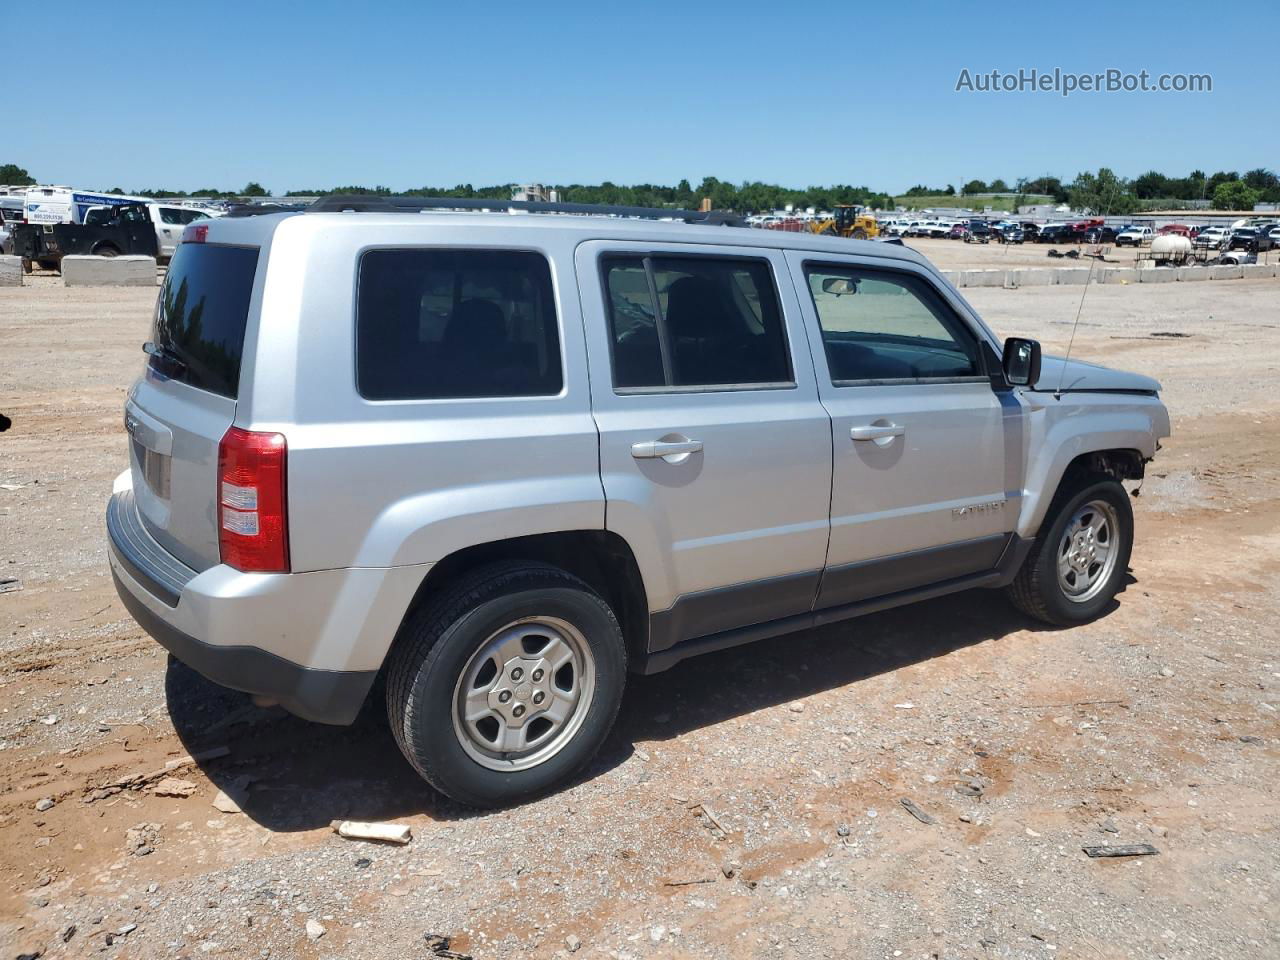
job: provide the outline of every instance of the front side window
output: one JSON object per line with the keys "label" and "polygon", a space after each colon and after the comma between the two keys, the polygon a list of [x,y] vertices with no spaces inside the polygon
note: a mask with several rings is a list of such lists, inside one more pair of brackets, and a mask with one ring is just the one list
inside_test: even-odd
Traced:
{"label": "front side window", "polygon": [[792,379],[783,322],[770,268],[767,261],[705,257],[617,256],[604,259],[603,272],[610,317],[614,385],[616,389],[788,385]]}
{"label": "front side window", "polygon": [[848,267],[808,265],[805,271],[820,325],[831,378],[836,385],[862,381],[950,379],[980,375],[977,344],[927,281],[908,273]]}
{"label": "front side window", "polygon": [[556,395],[562,388],[561,355],[550,268],[545,256],[529,252],[490,250],[392,249],[366,252],[360,260],[357,312],[357,386],[362,397],[375,400],[430,399]]}

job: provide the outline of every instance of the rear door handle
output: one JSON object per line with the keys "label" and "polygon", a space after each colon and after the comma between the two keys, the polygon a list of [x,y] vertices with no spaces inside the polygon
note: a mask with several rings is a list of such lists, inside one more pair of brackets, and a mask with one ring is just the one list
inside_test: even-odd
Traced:
{"label": "rear door handle", "polygon": [[703,450],[703,442],[695,440],[667,441],[658,440],[633,443],[631,447],[632,457],[638,459],[650,459],[661,458],[670,462],[679,462],[689,455]]}
{"label": "rear door handle", "polygon": [[871,441],[901,436],[905,435],[905,427],[894,424],[886,424],[884,425],[859,425],[851,427],[850,432],[851,439],[855,441]]}

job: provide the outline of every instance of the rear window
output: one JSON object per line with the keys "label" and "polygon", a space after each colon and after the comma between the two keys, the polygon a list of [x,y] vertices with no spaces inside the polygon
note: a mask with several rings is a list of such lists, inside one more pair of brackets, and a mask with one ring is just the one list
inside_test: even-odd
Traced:
{"label": "rear window", "polygon": [[155,345],[149,363],[158,373],[201,389],[230,398],[237,397],[246,324],[259,253],[256,247],[182,243],[175,251],[158,299],[152,338]]}
{"label": "rear window", "polygon": [[549,263],[541,254],[520,251],[440,249],[386,249],[366,252],[360,260],[357,314],[357,387],[363,397],[374,400],[436,399],[483,397],[548,396],[558,394],[563,386],[558,328]]}

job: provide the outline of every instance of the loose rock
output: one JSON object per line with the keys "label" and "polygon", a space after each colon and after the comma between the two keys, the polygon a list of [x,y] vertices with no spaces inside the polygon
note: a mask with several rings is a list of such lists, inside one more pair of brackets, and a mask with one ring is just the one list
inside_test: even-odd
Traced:
{"label": "loose rock", "polygon": [[168,777],[159,781],[152,790],[156,796],[166,797],[187,798],[196,793],[198,788],[196,784],[188,780],[177,778]]}
{"label": "loose rock", "polygon": [[305,929],[307,938],[313,942],[317,941],[327,933],[327,928],[317,920],[310,918],[306,920]]}

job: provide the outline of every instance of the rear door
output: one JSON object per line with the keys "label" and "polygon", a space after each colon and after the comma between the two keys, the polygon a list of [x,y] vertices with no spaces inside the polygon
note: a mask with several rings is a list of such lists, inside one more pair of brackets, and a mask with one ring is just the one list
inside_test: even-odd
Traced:
{"label": "rear door", "polygon": [[818,398],[812,366],[784,258],[777,251],[699,246],[692,256],[687,245],[597,241],[578,247],[576,265],[587,330],[593,411],[600,435],[600,465],[606,500],[606,526],[630,543],[644,572],[651,615],[651,650],[661,650],[679,641],[809,611],[826,553],[831,466],[830,421]]}
{"label": "rear door", "polygon": [[1022,486],[1022,409],[1010,392],[994,390],[981,340],[922,267],[902,262],[890,269],[883,258],[832,258],[794,252],[788,255],[813,338],[819,392],[832,417],[833,457],[830,549],[817,607],[838,606],[994,569],[1015,526]]}
{"label": "rear door", "polygon": [[184,243],[174,257],[159,295],[144,374],[131,390],[125,410],[135,502],[146,529],[168,551],[197,572],[220,562],[216,510],[217,459],[219,444],[235,415],[246,326],[254,291],[259,255],[258,247]]}

